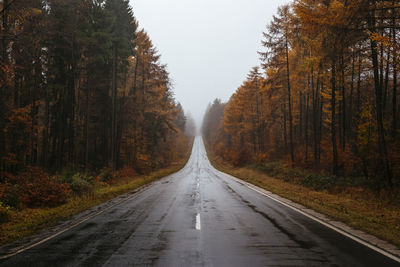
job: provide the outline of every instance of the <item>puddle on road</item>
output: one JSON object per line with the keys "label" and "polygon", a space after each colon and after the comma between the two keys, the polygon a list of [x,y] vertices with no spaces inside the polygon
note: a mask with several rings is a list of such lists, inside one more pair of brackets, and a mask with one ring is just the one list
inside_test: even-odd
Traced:
{"label": "puddle on road", "polygon": [[196,216],[196,220],[195,229],[197,230],[201,230],[201,228],[200,215],[198,212]]}

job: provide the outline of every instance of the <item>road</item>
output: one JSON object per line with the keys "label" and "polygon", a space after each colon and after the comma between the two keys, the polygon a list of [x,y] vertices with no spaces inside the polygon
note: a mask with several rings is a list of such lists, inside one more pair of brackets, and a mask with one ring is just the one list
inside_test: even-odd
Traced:
{"label": "road", "polygon": [[44,243],[1,262],[0,266],[165,266],[400,266],[396,262],[279,203],[274,201],[234,180],[210,166],[201,138],[196,138],[191,157],[185,167],[177,173],[163,179],[124,202]]}

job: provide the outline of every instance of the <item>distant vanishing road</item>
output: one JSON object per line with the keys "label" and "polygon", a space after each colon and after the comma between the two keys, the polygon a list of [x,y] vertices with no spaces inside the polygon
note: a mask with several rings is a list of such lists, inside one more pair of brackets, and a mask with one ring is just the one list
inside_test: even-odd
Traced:
{"label": "distant vanishing road", "polygon": [[214,169],[208,161],[202,139],[198,137],[195,141],[191,157],[187,165],[179,172],[163,179],[124,202],[42,244],[0,262],[0,266],[152,266],[345,266],[399,266],[400,264],[275,201],[255,191]]}

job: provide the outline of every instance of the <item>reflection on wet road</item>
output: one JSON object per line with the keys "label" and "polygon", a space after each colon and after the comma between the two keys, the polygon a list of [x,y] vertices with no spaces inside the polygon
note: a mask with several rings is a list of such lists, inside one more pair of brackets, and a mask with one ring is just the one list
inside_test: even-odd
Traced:
{"label": "reflection on wet road", "polygon": [[179,172],[163,179],[127,201],[44,243],[0,263],[1,266],[157,266],[392,266],[396,266],[395,262],[360,244],[262,195],[235,181],[212,167],[209,162],[201,138],[196,138],[191,157],[187,165]]}

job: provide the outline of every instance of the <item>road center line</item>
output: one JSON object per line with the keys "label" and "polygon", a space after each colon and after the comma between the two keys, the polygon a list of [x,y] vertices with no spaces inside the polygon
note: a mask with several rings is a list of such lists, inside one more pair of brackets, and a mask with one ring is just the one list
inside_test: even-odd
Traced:
{"label": "road center line", "polygon": [[198,212],[196,216],[196,220],[195,229],[197,230],[201,230],[201,228],[200,215]]}

